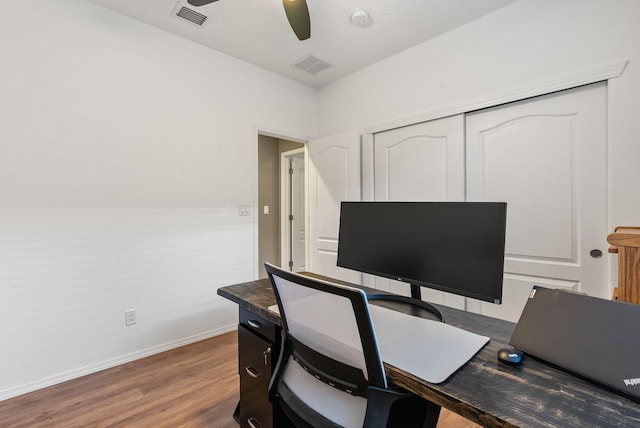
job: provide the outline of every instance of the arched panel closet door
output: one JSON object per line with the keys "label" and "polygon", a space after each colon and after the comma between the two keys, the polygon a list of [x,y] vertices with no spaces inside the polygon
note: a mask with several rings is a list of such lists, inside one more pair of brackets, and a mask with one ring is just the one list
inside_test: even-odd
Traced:
{"label": "arched panel closet door", "polygon": [[592,257],[593,249],[606,253],[607,211],[606,84],[600,83],[468,114],[466,118],[467,170],[467,199],[471,201],[504,201],[508,202],[504,291],[503,304],[497,305],[469,300],[467,308],[487,315],[517,321],[533,285],[569,289],[609,299],[608,258]]}
{"label": "arched panel closet door", "polygon": [[[464,201],[464,119],[462,114],[454,116],[378,133],[374,137],[374,195],[376,201]],[[422,295],[424,300],[462,309],[465,303],[463,297],[430,289],[422,288]],[[381,278],[375,278],[375,287],[405,295],[409,295],[409,285],[400,282]]]}

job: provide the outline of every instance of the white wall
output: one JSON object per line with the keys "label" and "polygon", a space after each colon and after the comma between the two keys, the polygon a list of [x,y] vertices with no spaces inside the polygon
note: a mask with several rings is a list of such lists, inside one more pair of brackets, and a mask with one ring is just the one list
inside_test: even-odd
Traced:
{"label": "white wall", "polygon": [[637,117],[640,109],[640,3],[636,0],[521,0],[492,14],[353,74],[321,89],[319,95],[321,117],[319,135],[329,135],[349,129],[357,129],[483,98],[625,60],[630,61],[621,77],[609,80],[609,123],[610,225],[640,225],[640,130]]}
{"label": "white wall", "polygon": [[[218,287],[254,278],[254,217],[239,217],[239,204],[254,205],[255,127],[263,125],[296,135],[316,134],[317,91],[81,0],[34,0],[5,3],[0,21],[0,287],[0,399],[235,328],[237,306],[215,295]],[[124,310],[137,308],[138,325],[124,327]]]}

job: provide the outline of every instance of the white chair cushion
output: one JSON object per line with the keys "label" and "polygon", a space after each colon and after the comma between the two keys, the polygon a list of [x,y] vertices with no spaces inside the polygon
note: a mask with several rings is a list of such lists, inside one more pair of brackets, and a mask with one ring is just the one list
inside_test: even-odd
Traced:
{"label": "white chair cushion", "polygon": [[367,402],[365,398],[351,395],[328,385],[311,375],[292,359],[289,359],[282,381],[286,384],[289,389],[311,408],[330,420],[344,427],[351,428],[359,428],[363,426],[366,410]]}

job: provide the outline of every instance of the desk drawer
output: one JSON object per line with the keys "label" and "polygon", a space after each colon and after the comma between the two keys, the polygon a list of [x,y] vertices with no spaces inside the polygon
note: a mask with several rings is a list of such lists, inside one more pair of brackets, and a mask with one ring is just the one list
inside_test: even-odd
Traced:
{"label": "desk drawer", "polygon": [[255,314],[243,309],[240,309],[239,314],[239,323],[248,330],[263,337],[273,343],[279,342],[276,339],[276,325]]}
{"label": "desk drawer", "polygon": [[240,389],[240,401],[239,408],[241,428],[271,428],[273,424],[273,410],[268,398],[268,388],[273,366],[273,357],[272,353],[273,343],[265,340],[241,325],[238,329]]}

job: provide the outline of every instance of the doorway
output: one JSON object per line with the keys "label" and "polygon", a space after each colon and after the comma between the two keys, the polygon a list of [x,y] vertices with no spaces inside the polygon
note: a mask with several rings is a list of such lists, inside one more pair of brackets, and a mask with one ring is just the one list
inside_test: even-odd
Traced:
{"label": "doorway", "polygon": [[[290,234],[293,229],[288,226],[289,220],[289,204],[297,211],[304,209],[305,201],[304,171],[305,147],[303,143],[274,136],[270,136],[258,133],[258,205],[256,210],[258,231],[258,267],[259,279],[267,276],[263,266],[266,262],[289,269],[289,246],[284,247],[283,242],[297,242]],[[288,174],[288,162],[283,166],[283,158],[293,161],[300,174],[300,165],[302,165],[301,174],[302,179],[293,184],[291,195],[295,200],[287,202],[289,198],[289,188],[283,184],[283,174]],[[294,250],[298,257],[303,256],[301,267],[304,266],[304,240],[301,250],[297,246]],[[300,219],[302,223],[302,229],[304,234],[305,218],[303,214]]]}

